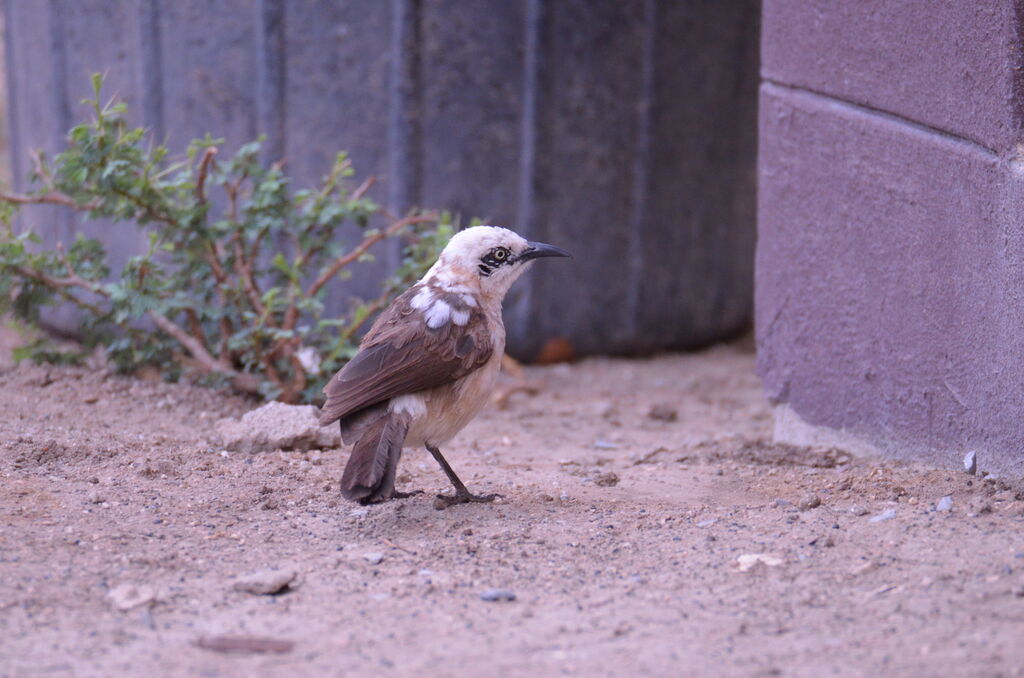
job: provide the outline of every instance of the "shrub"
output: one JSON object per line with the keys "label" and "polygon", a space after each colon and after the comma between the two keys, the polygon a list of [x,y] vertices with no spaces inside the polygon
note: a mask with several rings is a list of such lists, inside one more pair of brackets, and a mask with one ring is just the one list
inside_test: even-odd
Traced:
{"label": "shrub", "polygon": [[[128,127],[123,102],[101,103],[102,77],[93,76],[92,120],[70,130],[67,149],[51,160],[33,152],[32,191],[25,194],[0,192],[0,310],[37,323],[42,307],[70,303],[79,310],[81,339],[86,351],[99,346],[121,372],[154,365],[173,381],[187,371],[207,382],[228,383],[236,390],[291,402],[314,400],[327,377],[357,350],[357,334],[369,318],[403,288],[422,275],[454,230],[445,213],[415,211],[396,219],[368,196],[373,177],[356,184],[350,160],[341,152],[320,186],[293,191],[281,163],[263,163],[261,139],[244,145],[228,160],[218,158],[218,140],[207,137],[190,143],[185,158],[172,163],[167,147],[149,142],[145,129]],[[103,242],[82,236],[48,250],[31,230],[16,231],[12,218],[22,205],[58,204],[93,219],[114,221],[113,229],[139,227],[148,237],[148,247],[113,276]],[[372,260],[374,244],[397,238],[403,242],[403,263],[384,283],[379,297],[358,301],[340,318],[325,317],[325,287],[336,277],[350,277],[353,267]],[[43,340],[21,349],[18,358],[65,362],[79,358]],[[356,224],[362,240],[347,248],[341,242],[342,228]]]}

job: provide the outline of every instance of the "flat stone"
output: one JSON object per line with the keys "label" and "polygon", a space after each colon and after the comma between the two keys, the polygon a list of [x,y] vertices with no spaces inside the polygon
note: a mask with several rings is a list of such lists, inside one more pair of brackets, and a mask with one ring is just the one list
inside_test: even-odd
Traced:
{"label": "flat stone", "polygon": [[896,509],[888,509],[872,517],[869,520],[869,522],[874,523],[884,522],[895,518],[897,514]]}
{"label": "flat stone", "polygon": [[220,447],[234,452],[253,453],[279,450],[297,450],[304,451],[313,449],[336,448],[340,446],[340,432],[337,426],[321,427],[317,419],[318,409],[310,405],[298,406],[275,402],[271,402],[247,413],[237,420],[228,418],[215,423],[215,436]]}
{"label": "flat stone", "polygon": [[273,595],[286,591],[298,576],[295,569],[283,569],[277,570],[269,569],[255,572],[236,579],[232,587],[236,591],[245,592],[257,595]]}
{"label": "flat stone", "polygon": [[516,594],[512,591],[507,589],[493,588],[486,590],[480,594],[480,599],[489,602],[511,602],[516,600]]}
{"label": "flat stone", "polygon": [[951,495],[946,495],[939,500],[936,505],[936,511],[941,512],[950,512],[952,508],[953,503]]}
{"label": "flat stone", "polygon": [[971,475],[975,475],[977,470],[977,453],[974,451],[968,451],[964,457],[963,461],[964,471]]}

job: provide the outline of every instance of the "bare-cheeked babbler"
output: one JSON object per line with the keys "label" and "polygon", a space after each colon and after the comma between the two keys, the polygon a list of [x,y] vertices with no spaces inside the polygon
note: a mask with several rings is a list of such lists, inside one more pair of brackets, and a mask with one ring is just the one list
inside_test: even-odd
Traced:
{"label": "bare-cheeked babbler", "polygon": [[343,441],[354,446],[341,480],[342,495],[351,500],[369,504],[410,495],[395,490],[395,478],[403,447],[424,445],[440,465],[454,486],[454,495],[438,495],[438,508],[459,503],[492,501],[497,495],[471,495],[438,449],[467,425],[488,401],[497,379],[506,342],[501,303],[510,286],[536,258],[570,256],[563,250],[547,244],[528,241],[508,229],[492,226],[476,226],[455,234],[426,276],[399,296],[383,311],[361,342],[359,352],[325,386],[326,401],[319,416],[322,426],[339,420]]}

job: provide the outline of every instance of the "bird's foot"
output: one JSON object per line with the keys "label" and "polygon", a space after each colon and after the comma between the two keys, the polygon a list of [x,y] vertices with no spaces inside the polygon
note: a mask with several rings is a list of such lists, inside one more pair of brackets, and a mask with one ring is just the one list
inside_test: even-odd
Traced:
{"label": "bird's foot", "polygon": [[467,491],[456,491],[453,495],[437,494],[434,503],[435,510],[443,510],[454,505],[468,503],[490,503],[503,496],[499,494],[476,495],[472,494]]}
{"label": "bird's foot", "polygon": [[409,492],[405,492],[395,491],[392,495],[391,499],[406,499],[418,495],[425,493],[423,490],[414,490]]}

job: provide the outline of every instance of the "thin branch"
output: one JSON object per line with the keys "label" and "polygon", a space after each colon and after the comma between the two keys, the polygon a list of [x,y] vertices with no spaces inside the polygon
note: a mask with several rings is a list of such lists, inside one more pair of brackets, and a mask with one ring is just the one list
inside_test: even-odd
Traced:
{"label": "thin branch", "polygon": [[29,154],[33,164],[34,172],[51,192],[57,192],[52,177],[46,168],[39,150],[35,149],[30,149]]}
{"label": "thin branch", "polygon": [[101,202],[99,200],[95,200],[88,203],[79,203],[69,196],[63,193],[55,191],[51,191],[43,194],[31,195],[4,192],[0,192],[0,201],[17,204],[52,204],[65,206],[80,211],[90,211],[100,206]]}
{"label": "thin branch", "polygon": [[[235,388],[241,391],[254,394],[259,392],[259,379],[254,375],[239,372],[224,360],[219,360],[210,354],[200,340],[192,336],[172,321],[152,310],[146,313],[156,326],[181,344],[206,371],[227,375]],[[110,294],[99,285],[75,275],[70,275],[66,278],[58,278],[24,267],[14,267],[15,271],[21,276],[38,281],[57,291],[62,297],[97,316],[105,315],[99,307],[79,299],[67,292],[67,288],[81,288],[108,299]]]}
{"label": "thin branch", "polygon": [[367,312],[359,319],[350,324],[340,335],[339,341],[346,344],[364,324],[379,310],[383,307],[393,294],[393,290],[387,290],[386,292],[367,304],[366,303]]}
{"label": "thin branch", "polygon": [[239,390],[250,393],[258,393],[259,387],[259,379],[251,374],[238,372],[229,364],[212,356],[198,339],[190,335],[175,323],[167,318],[153,311],[148,311],[147,315],[156,326],[181,344],[203,368],[210,372],[219,373],[229,377],[234,387]]}
{"label": "thin branch", "polygon": [[242,179],[236,181],[225,183],[224,187],[229,202],[228,217],[232,224],[233,230],[231,237],[232,244],[235,256],[235,271],[242,282],[250,303],[255,311],[261,316],[265,314],[265,307],[262,302],[260,290],[252,271],[253,260],[247,258],[241,232],[238,226],[238,193]]}
{"label": "thin branch", "polygon": [[208,342],[197,312],[192,308],[186,308],[184,310],[190,333],[199,340],[203,346],[207,346]]}
{"label": "thin branch", "polygon": [[369,175],[357,189],[350,194],[349,199],[354,201],[362,198],[366,193],[376,182],[376,175]]}
{"label": "thin branch", "polygon": [[264,315],[265,311],[265,307],[262,302],[260,290],[255,280],[253,275],[251,262],[246,259],[240,232],[236,230],[233,234],[232,239],[235,251],[235,266],[237,274],[242,281],[247,295],[251,304],[258,314]]}
{"label": "thin branch", "polygon": [[437,214],[418,215],[418,216],[410,215],[396,221],[386,228],[364,239],[360,244],[344,255],[336,259],[317,279],[306,292],[307,297],[314,297],[324,285],[342,269],[359,259],[375,244],[396,234],[406,227],[412,224],[437,220]]}
{"label": "thin branch", "polygon": [[62,242],[58,241],[56,244],[56,248],[59,260],[63,263],[66,271],[70,277],[74,277],[77,275],[66,255],[65,249]]}
{"label": "thin branch", "polygon": [[200,161],[195,189],[195,196],[198,203],[204,206],[207,202],[207,197],[205,193],[205,183],[211,165],[218,152],[216,147],[211,146],[205,149]]}

